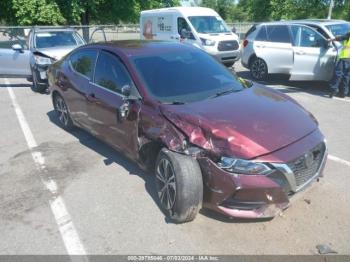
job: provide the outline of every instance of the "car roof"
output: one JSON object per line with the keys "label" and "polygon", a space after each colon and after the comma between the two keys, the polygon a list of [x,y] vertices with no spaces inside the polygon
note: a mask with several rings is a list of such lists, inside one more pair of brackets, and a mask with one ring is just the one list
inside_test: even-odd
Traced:
{"label": "car roof", "polygon": [[349,22],[342,20],[337,20],[319,19],[305,19],[301,20],[287,20],[268,22],[264,22],[260,24],[272,25],[291,24],[301,24],[318,25],[328,25],[344,23],[349,23]]}
{"label": "car roof", "polygon": [[171,41],[161,41],[139,40],[121,40],[117,41],[101,42],[89,44],[83,46],[88,48],[91,47],[104,48],[113,51],[118,51],[123,53],[127,56],[131,57],[132,56],[155,55],[164,53],[168,53],[180,50],[197,50],[192,45]]}
{"label": "car roof", "polygon": [[34,28],[33,32],[61,32],[63,31],[73,32],[77,31],[73,28]]}
{"label": "car roof", "polygon": [[218,14],[212,9],[204,7],[173,7],[169,8],[164,8],[149,10],[143,11],[142,10],[141,15],[154,15],[159,13],[176,12],[183,14],[185,16],[206,16],[210,15],[213,16],[217,16]]}

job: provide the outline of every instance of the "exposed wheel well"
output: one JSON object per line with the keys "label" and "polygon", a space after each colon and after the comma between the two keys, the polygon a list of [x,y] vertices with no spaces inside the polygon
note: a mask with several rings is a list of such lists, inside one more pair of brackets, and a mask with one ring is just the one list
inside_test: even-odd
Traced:
{"label": "exposed wheel well", "polygon": [[155,166],[158,155],[162,148],[167,147],[160,141],[150,141],[142,145],[142,146],[139,151],[139,155],[141,159],[149,171],[154,171]]}

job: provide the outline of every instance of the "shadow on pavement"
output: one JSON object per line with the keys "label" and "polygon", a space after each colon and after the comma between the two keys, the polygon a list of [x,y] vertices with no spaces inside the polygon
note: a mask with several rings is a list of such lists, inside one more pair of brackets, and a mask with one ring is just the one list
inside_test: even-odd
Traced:
{"label": "shadow on pavement", "polygon": [[[159,203],[153,175],[150,173],[141,169],[137,164],[127,158],[121,153],[94,137],[87,132],[79,128],[75,128],[74,130],[69,132],[72,135],[78,139],[81,144],[94,151],[104,157],[103,163],[107,166],[114,164],[120,165],[128,171],[130,175],[134,175],[138,176],[144,180],[145,184],[145,188],[147,192],[152,198],[158,207],[160,211],[164,214],[164,219],[166,223],[173,223],[175,222],[166,217],[161,207]],[[202,209],[199,213],[209,218],[214,219],[221,222],[232,223],[254,223],[258,222],[267,221],[271,219],[252,220],[238,219],[232,219],[228,218],[223,215],[207,209]],[[49,112],[48,111],[47,115],[50,121],[58,127],[62,128],[58,119],[55,112],[53,110]]]}
{"label": "shadow on pavement", "polygon": [[246,79],[252,80],[256,82],[270,87],[275,88],[284,93],[294,93],[305,92],[314,95],[324,97],[328,97],[329,90],[328,87],[328,83],[323,81],[289,81],[289,76],[283,75],[271,75],[267,81],[257,81],[253,80],[251,75],[249,71],[241,71],[237,70],[236,73],[239,77]]}
{"label": "shadow on pavement", "polygon": [[[127,158],[121,153],[94,137],[87,132],[79,128],[75,128],[75,129],[68,132],[72,135],[78,139],[81,144],[94,151],[100,155],[104,157],[103,163],[107,166],[114,164],[120,165],[128,171],[130,175],[134,175],[138,176],[144,180],[145,184],[145,188],[148,194],[152,197],[153,201],[157,204],[158,208],[162,211],[161,207],[158,201],[157,191],[155,186],[153,174],[152,176],[149,172],[143,170],[135,163]],[[57,126],[61,128],[62,127],[54,111],[49,111],[47,115],[50,121]],[[166,223],[172,223],[172,222],[165,218]]]}
{"label": "shadow on pavement", "polygon": [[31,87],[32,85],[31,83],[28,83],[24,84],[0,84],[0,88],[4,88],[9,87],[13,88],[20,87]]}

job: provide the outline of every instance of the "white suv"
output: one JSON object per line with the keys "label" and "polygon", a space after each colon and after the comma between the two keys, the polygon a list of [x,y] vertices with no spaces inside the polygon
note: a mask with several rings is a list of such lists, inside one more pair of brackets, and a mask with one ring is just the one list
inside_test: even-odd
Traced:
{"label": "white suv", "polygon": [[290,80],[308,80],[329,81],[332,76],[336,57],[338,52],[336,46],[327,42],[324,36],[311,27],[294,21],[284,22],[273,22],[254,25],[247,33],[242,45],[242,51],[241,59],[242,65],[250,70],[253,77],[257,80],[266,80],[269,74],[285,74],[290,76]]}

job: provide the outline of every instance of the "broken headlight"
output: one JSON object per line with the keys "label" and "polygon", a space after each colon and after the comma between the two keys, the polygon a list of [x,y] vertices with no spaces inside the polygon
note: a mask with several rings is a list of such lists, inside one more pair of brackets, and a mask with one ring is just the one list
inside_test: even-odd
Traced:
{"label": "broken headlight", "polygon": [[36,55],[34,56],[36,64],[41,65],[49,65],[53,62],[52,61],[50,58]]}
{"label": "broken headlight", "polygon": [[271,172],[271,168],[266,165],[267,164],[252,161],[233,158],[227,157],[221,157],[220,161],[218,162],[218,166],[225,170],[229,172],[240,174],[253,175],[265,175]]}

